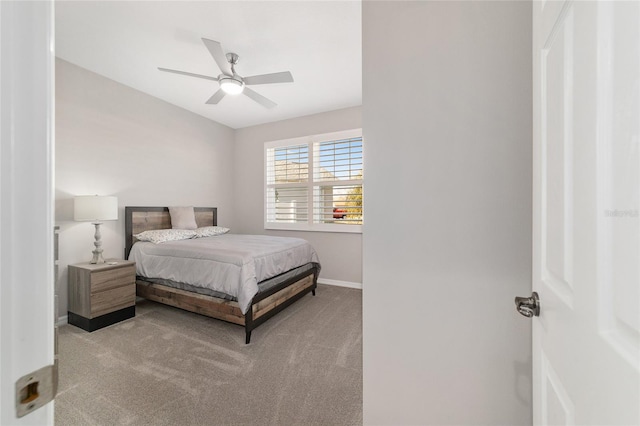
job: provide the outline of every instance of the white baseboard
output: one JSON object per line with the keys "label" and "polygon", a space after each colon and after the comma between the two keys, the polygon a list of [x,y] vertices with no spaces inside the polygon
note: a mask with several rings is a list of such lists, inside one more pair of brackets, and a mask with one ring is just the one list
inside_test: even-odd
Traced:
{"label": "white baseboard", "polygon": [[64,315],[66,316],[59,317],[57,321],[56,322],[56,326],[60,326],[64,325],[68,323],[68,315]]}
{"label": "white baseboard", "polygon": [[319,284],[331,285],[335,286],[351,288],[360,289],[362,289],[362,283],[351,282],[345,281],[336,280],[321,278],[319,278],[318,281]]}

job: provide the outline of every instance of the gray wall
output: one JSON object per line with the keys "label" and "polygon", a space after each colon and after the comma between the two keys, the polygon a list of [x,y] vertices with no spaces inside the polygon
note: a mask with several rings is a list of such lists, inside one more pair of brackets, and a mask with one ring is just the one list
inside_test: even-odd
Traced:
{"label": "gray wall", "polygon": [[362,234],[265,230],[263,213],[264,199],[264,142],[358,128],[362,128],[361,113],[361,106],[334,111],[240,129],[236,131],[234,171],[234,203],[235,221],[238,225],[236,229],[239,233],[276,235],[298,237],[308,240],[318,252],[322,265],[320,278],[344,282],[358,285],[362,283]]}
{"label": "gray wall", "polygon": [[215,206],[219,208],[219,221],[233,228],[235,223],[233,208],[233,180],[232,167],[234,130],[93,73],[57,58],[56,63],[56,111],[55,172],[56,224],[60,225],[59,316],[67,315],[67,265],[91,260],[94,228],[89,222],[73,222],[73,195],[117,195],[120,207],[119,221],[105,222],[102,226],[104,256],[122,258],[124,245],[124,205],[164,206],[169,205]]}
{"label": "gray wall", "polygon": [[[531,323],[514,312],[513,297],[531,293],[531,113],[531,2],[363,2],[363,122],[367,168],[365,207],[367,215],[363,237],[364,425],[449,424],[531,424]],[[404,77],[409,87],[400,89],[389,81]],[[392,193],[394,209],[393,219],[387,214]]]}

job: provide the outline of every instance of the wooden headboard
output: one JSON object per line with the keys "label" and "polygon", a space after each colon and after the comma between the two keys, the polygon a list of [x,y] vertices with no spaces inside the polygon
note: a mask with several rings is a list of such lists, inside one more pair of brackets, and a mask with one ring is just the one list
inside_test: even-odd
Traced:
{"label": "wooden headboard", "polygon": [[[137,241],[133,235],[147,230],[164,229],[171,229],[171,220],[168,207],[125,207],[125,245],[124,258],[128,259],[129,254],[133,244]],[[217,208],[213,207],[194,207],[195,216],[198,227],[217,225]]]}

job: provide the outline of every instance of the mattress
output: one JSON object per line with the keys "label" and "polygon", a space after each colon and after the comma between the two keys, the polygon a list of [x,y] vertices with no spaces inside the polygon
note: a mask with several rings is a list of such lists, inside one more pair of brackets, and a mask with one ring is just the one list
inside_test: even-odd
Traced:
{"label": "mattress", "polygon": [[175,286],[183,285],[226,294],[236,299],[243,313],[247,311],[253,298],[259,291],[258,283],[280,275],[309,263],[319,263],[317,254],[313,248],[305,239],[254,235],[225,234],[216,236],[155,244],[148,242],[135,242],[128,259],[136,262],[137,275],[156,282],[171,283]]}

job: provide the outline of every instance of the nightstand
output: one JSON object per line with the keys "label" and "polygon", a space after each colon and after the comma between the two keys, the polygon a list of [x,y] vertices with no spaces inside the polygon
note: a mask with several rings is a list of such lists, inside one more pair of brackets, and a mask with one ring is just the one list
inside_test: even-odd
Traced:
{"label": "nightstand", "polygon": [[79,263],[68,267],[69,278],[68,301],[68,323],[74,325],[91,332],[115,323],[135,316],[135,306],[136,288],[135,281],[136,275],[135,262],[116,259],[108,259],[104,264]]}

